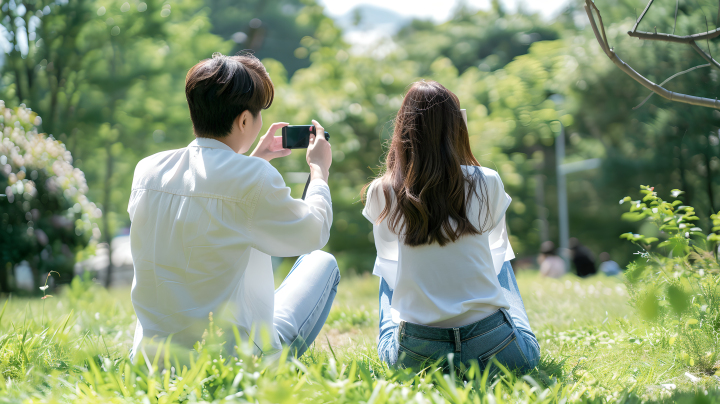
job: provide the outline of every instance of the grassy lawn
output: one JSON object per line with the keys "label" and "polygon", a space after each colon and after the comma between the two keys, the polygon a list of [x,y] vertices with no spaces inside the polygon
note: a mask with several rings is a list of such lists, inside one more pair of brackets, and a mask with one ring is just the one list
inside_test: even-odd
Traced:
{"label": "grassy lawn", "polygon": [[[391,402],[636,402],[645,401],[684,402],[718,402],[718,376],[702,373],[680,361],[671,334],[635,318],[627,303],[628,296],[622,280],[600,276],[584,280],[569,276],[560,280],[544,279],[529,271],[518,274],[518,281],[533,329],[542,345],[542,365],[530,375],[519,378],[509,373],[488,381],[479,373],[470,374],[465,381],[431,371],[416,375],[407,370],[390,370],[376,359],[378,278],[370,276],[344,276],[327,324],[314,345],[302,359],[268,366],[245,346],[236,349],[232,358],[223,357],[210,336],[199,354],[161,350],[132,364],[125,359],[133,336],[134,316],[127,289],[106,290],[78,282],[49,299],[10,298],[0,321],[0,402],[161,402]],[[222,340],[233,332],[226,330],[216,341]]]}

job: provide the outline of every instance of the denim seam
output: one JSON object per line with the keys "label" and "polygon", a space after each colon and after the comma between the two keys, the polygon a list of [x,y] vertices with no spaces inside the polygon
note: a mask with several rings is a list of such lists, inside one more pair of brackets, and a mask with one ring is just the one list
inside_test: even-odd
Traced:
{"label": "denim seam", "polygon": [[418,337],[412,334],[403,333],[402,336],[411,338],[424,341],[439,342],[454,343],[454,341],[453,340],[445,339],[433,339]]}
{"label": "denim seam", "polygon": [[490,358],[496,355],[502,351],[510,345],[516,338],[514,333],[510,335],[510,336],[500,343],[494,348],[487,353],[483,354],[478,358],[482,361],[485,361]]}
{"label": "denim seam", "polygon": [[[447,339],[434,339],[419,337],[412,334],[403,333],[403,336],[409,337],[415,339],[426,341],[438,342],[455,343],[454,338],[453,340]],[[461,342],[465,342],[473,339],[479,337],[483,336],[507,324],[510,325],[506,320],[503,323],[490,330],[487,331],[481,334],[477,335],[461,340]]]}
{"label": "denim seam", "polygon": [[485,332],[481,334],[470,337],[462,340],[462,342],[465,342],[478,337],[481,337],[496,330],[504,325],[508,324],[506,321],[492,329]]}
{"label": "denim seam", "polygon": [[518,342],[516,336],[515,341],[516,345],[518,349],[518,350],[523,358],[524,362],[525,362],[526,366],[530,366],[530,362],[529,361],[525,355]]}
{"label": "denim seam", "polygon": [[415,356],[417,360],[418,359],[427,360],[433,359],[429,356],[425,356],[418,353],[406,347],[402,344],[398,344],[398,360],[399,358],[399,352],[401,349],[405,351],[405,353],[409,353],[411,356]]}
{"label": "denim seam", "polygon": [[515,339],[517,348],[525,362],[526,366],[530,366],[530,363],[525,355],[518,342],[517,342],[519,331],[517,328],[510,315],[505,309],[501,309],[505,315],[508,320],[508,322],[511,326],[513,333],[514,336],[515,334]]}
{"label": "denim seam", "polygon": [[454,333],[455,345],[455,352],[461,352],[461,344],[459,328],[453,328]]}
{"label": "denim seam", "polygon": [[419,360],[422,362],[428,361],[432,358],[420,355],[401,346],[400,346],[398,350],[398,361],[400,358],[401,354],[405,354],[413,358],[414,359]]}
{"label": "denim seam", "polygon": [[[318,300],[314,305],[313,309],[310,313],[304,320],[302,324],[298,329],[298,334],[295,338],[290,345],[292,345],[300,336],[304,327],[308,324],[308,320],[314,315],[319,308],[319,303],[323,296],[331,290],[334,283],[334,279],[337,279],[337,276],[332,276],[328,281],[323,291]],[[332,270],[340,270],[337,266]]]}

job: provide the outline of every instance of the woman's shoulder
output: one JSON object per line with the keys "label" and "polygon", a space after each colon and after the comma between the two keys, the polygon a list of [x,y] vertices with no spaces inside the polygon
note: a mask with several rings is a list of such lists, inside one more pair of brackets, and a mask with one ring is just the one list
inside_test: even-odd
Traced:
{"label": "woman's shoulder", "polygon": [[371,182],[367,189],[365,204],[363,211],[363,215],[372,222],[375,223],[383,210],[384,210],[386,201],[385,195],[385,191],[383,187],[383,177],[379,177]]}
{"label": "woman's shoulder", "polygon": [[472,176],[482,177],[485,181],[498,182],[502,183],[501,179],[498,172],[492,169],[486,167],[480,166],[462,166],[466,173]]}
{"label": "woman's shoulder", "polygon": [[375,179],[371,182],[367,188],[367,193],[366,195],[368,200],[374,197],[376,197],[379,192],[381,193],[383,180],[382,177],[380,177]]}

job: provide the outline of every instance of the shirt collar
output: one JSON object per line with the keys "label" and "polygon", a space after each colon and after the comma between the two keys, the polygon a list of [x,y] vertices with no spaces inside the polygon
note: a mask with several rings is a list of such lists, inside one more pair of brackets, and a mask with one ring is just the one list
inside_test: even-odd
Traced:
{"label": "shirt collar", "polygon": [[188,147],[196,147],[218,149],[222,149],[230,151],[235,152],[233,149],[224,143],[212,138],[197,138],[191,142]]}

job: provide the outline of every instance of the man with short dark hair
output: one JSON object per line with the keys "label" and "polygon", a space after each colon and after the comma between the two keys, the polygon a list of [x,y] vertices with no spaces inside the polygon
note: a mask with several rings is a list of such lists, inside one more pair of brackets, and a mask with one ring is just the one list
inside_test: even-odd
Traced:
{"label": "man with short dark hair", "polygon": [[[249,157],[244,155],[255,141],[262,126],[261,110],[271,106],[274,96],[273,84],[263,65],[252,55],[229,57],[214,53],[213,58],[201,61],[186,76],[186,96],[196,139],[185,148],[158,153],[142,160],[136,167],[128,210],[132,223],[130,234],[134,271],[132,301],[138,319],[131,356],[135,354],[144,338],[173,336],[172,341],[189,347],[202,338],[211,318],[232,339],[232,327],[237,326],[242,339],[251,340],[262,355],[277,353],[282,346],[289,346],[292,354],[300,357],[318,334],[326,319],[335,295],[340,276],[334,256],[318,250],[327,243],[333,216],[327,173],[332,161],[330,145],[324,137],[311,135],[306,156],[311,176],[305,200],[293,199],[280,174],[268,161],[291,154],[274,134],[287,123],[273,123]],[[302,255],[278,290],[274,291],[270,256],[286,257]],[[313,120],[317,133],[324,133],[322,126]]]}

